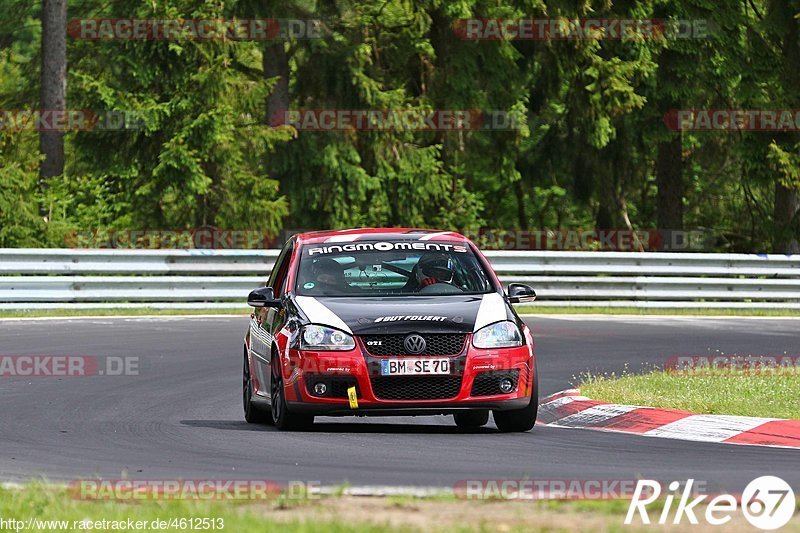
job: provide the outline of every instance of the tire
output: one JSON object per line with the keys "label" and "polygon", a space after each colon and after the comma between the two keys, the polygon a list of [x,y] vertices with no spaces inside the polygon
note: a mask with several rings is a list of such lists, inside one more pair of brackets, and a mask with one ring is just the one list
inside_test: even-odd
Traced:
{"label": "tire", "polygon": [[286,402],[284,383],[278,360],[274,357],[270,366],[272,370],[271,389],[271,417],[274,424],[278,429],[287,431],[296,430],[305,430],[310,428],[313,424],[314,416],[305,414],[291,413]]}
{"label": "tire", "polygon": [[538,412],[538,372],[534,367],[534,381],[531,392],[531,398],[528,406],[520,409],[501,411],[495,410],[493,413],[494,420],[497,427],[501,432],[526,432],[531,430],[535,424]]}
{"label": "tire", "polygon": [[245,347],[243,370],[243,401],[244,417],[247,422],[253,424],[267,424],[272,423],[272,418],[269,412],[260,408],[252,402],[253,392],[252,381],[250,377],[250,371],[247,350]]}
{"label": "tire", "polygon": [[482,411],[470,411],[453,414],[455,423],[458,428],[467,430],[472,429],[476,429],[488,423],[489,415],[489,410],[484,410]]}

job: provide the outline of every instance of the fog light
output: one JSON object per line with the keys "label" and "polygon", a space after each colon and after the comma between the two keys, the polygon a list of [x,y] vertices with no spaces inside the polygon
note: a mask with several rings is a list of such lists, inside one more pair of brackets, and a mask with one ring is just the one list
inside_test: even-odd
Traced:
{"label": "fog light", "polygon": [[327,386],[325,383],[319,382],[314,385],[314,391],[315,395],[320,396],[322,396],[326,394],[327,390]]}
{"label": "fog light", "polygon": [[500,381],[499,386],[501,392],[504,393],[510,393],[514,388],[514,384],[512,380],[508,378],[505,378]]}

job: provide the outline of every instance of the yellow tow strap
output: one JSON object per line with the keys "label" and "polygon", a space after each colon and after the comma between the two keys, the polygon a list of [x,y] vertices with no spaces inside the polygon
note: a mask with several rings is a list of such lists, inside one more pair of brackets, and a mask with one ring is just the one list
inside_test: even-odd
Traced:
{"label": "yellow tow strap", "polygon": [[356,387],[354,386],[349,388],[348,388],[347,392],[349,401],[349,405],[351,409],[358,409],[358,405]]}

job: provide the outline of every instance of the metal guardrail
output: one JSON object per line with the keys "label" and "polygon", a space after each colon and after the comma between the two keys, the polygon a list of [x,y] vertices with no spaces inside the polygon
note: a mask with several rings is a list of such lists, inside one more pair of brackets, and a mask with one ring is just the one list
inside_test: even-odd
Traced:
{"label": "metal guardrail", "polygon": [[[602,252],[490,251],[485,253],[504,283],[519,282],[530,284],[537,289],[539,306],[561,306],[740,308],[800,308],[800,255],[701,254]],[[265,283],[279,250],[144,250],[0,249],[0,309],[137,307],[226,308],[242,306],[248,291]]]}

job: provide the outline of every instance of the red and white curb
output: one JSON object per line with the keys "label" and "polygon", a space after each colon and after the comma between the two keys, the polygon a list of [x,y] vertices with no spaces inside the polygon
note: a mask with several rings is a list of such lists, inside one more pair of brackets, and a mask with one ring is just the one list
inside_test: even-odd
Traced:
{"label": "red and white curb", "polygon": [[570,389],[552,395],[542,400],[539,407],[538,423],[550,426],[630,433],[645,436],[694,441],[790,448],[800,448],[800,421],[793,420],[723,415],[704,415],[679,410],[612,404],[593,400],[581,395],[578,389]]}

